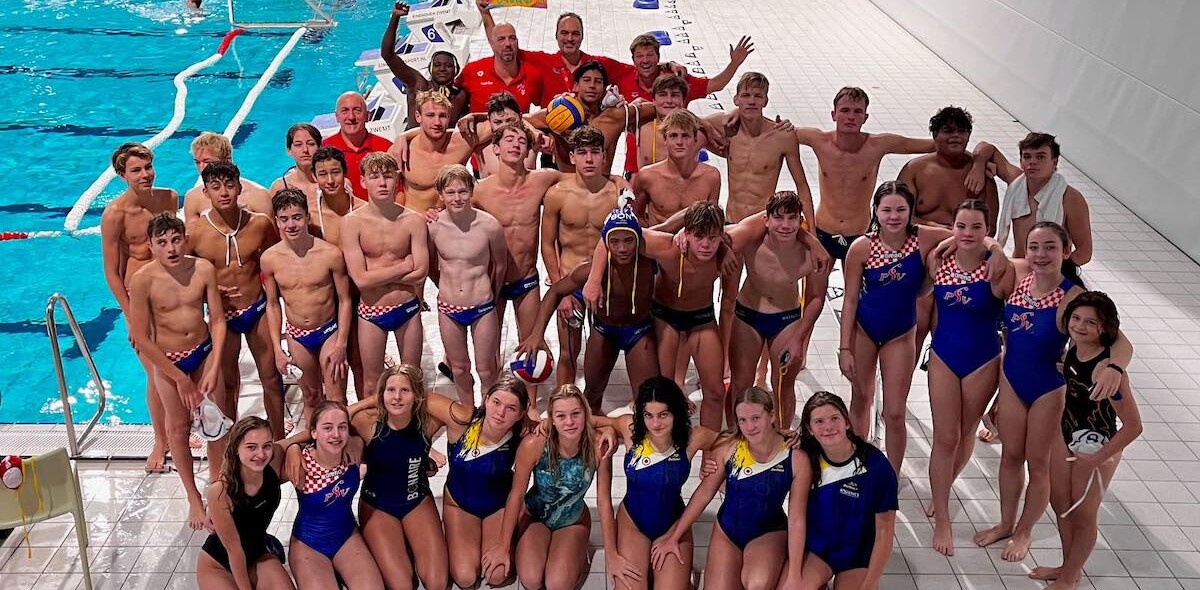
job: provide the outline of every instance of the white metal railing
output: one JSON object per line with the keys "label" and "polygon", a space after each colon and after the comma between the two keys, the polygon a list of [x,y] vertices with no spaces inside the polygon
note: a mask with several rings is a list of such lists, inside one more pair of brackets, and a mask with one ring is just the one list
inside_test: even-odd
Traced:
{"label": "white metal railing", "polygon": [[[46,327],[54,359],[54,366],[60,394],[69,447],[72,457],[79,457],[81,447],[105,411],[107,394],[106,386],[99,374],[85,338],[65,296],[55,292],[48,300],[46,310]],[[98,393],[98,406],[95,413],[88,421],[82,433],[76,433],[74,419],[65,377],[55,320],[56,310],[60,303],[68,325],[72,331],[81,354],[86,363]]]}

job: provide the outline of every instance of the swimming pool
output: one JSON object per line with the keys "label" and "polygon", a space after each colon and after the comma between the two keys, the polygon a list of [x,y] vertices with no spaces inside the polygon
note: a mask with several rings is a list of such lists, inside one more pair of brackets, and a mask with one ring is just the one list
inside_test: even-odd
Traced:
{"label": "swimming pool", "polygon": [[[0,142],[11,147],[0,151],[0,169],[8,175],[0,199],[0,231],[62,230],[65,214],[106,165],[113,148],[126,141],[144,141],[159,131],[171,117],[175,92],[171,79],[182,69],[212,54],[229,28],[225,2],[207,0],[202,17],[187,13],[181,0],[79,0],[71,2],[0,2]],[[55,291],[67,295],[110,391],[106,423],[147,423],[143,373],[129,346],[124,318],[103,281],[99,236],[0,241],[0,273],[11,278],[0,297],[0,423],[61,423],[61,410],[44,323],[45,301]],[[356,88],[354,61],[362,50],[377,47],[391,4],[390,0],[336,0],[338,27],[304,38],[287,58],[234,138],[235,158],[245,176],[266,186],[292,163],[283,149],[286,127],[331,110],[338,93]],[[291,35],[292,30],[256,30],[240,36],[222,60],[188,80],[187,115],[177,133],[156,149],[157,184],[184,193],[196,180],[188,145],[201,130],[223,131],[246,94]],[[95,408],[95,387],[65,324],[59,327],[68,386],[77,417],[89,417]],[[306,20],[309,15],[302,0],[238,3],[239,20]],[[98,226],[103,205],[125,188],[117,178],[94,204],[79,227]]]}

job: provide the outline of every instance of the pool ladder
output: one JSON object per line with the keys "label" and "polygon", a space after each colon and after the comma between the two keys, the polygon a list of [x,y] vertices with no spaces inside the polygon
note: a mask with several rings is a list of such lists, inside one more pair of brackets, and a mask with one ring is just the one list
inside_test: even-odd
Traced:
{"label": "pool ladder", "polygon": [[[61,400],[69,447],[72,457],[78,457],[82,446],[105,411],[107,394],[106,387],[98,372],[85,338],[65,296],[60,293],[54,293],[48,300],[46,308],[46,327],[54,359],[54,364]],[[80,434],[76,433],[75,424],[65,377],[55,318],[56,310],[60,304],[76,341],[78,347],[87,365],[98,393],[98,406],[94,415],[88,420],[87,425]]]}

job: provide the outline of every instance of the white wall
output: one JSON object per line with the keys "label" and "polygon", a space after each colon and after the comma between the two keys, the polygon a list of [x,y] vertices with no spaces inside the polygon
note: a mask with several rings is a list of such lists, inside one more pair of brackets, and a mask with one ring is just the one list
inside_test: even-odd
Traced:
{"label": "white wall", "polygon": [[[1200,3],[1193,0],[1150,0],[1143,2],[1115,0],[871,0],[876,5],[1030,129],[1057,134],[1064,156],[1195,260],[1200,260],[1200,89],[1200,37],[1194,34],[1200,23]],[[1002,146],[1011,159],[1017,146]]]}

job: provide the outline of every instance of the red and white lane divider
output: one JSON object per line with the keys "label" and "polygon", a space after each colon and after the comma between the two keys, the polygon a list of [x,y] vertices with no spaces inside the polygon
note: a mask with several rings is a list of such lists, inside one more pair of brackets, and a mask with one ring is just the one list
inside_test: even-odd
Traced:
{"label": "red and white lane divider", "polygon": [[[233,39],[245,31],[240,28],[227,32],[215,53],[207,58],[189,66],[174,77],[173,83],[176,88],[176,93],[172,118],[162,130],[143,144],[153,149],[175,133],[183,121],[186,113],[186,99],[188,90],[185,81],[196,73],[214,64],[222,58],[232,43]],[[77,230],[85,214],[93,202],[117,175],[111,166],[107,166],[97,179],[84,191],[66,217],[65,230],[68,234]],[[27,232],[32,235],[44,232]],[[16,235],[24,232],[8,232]]]}
{"label": "red and white lane divider", "polygon": [[0,242],[33,239],[63,237],[63,236],[74,237],[92,235],[99,235],[100,231],[100,226],[96,226],[79,230],[70,231],[64,230],[50,230],[23,232],[24,231],[0,231]]}

